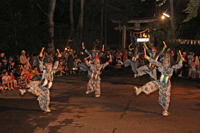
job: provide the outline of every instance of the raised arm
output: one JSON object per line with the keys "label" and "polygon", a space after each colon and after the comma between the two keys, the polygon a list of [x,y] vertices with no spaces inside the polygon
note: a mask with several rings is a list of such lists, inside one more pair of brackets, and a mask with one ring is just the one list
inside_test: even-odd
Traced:
{"label": "raised arm", "polygon": [[112,62],[112,60],[109,60],[109,61],[101,65],[101,69],[103,69],[108,65],[109,65],[110,62]]}
{"label": "raised arm", "polygon": [[166,43],[164,42],[166,41],[163,41],[164,47],[163,48],[158,54],[156,58],[159,58],[160,55],[163,54],[163,53],[167,47]]}
{"label": "raised arm", "polygon": [[145,50],[146,51],[147,51],[151,58],[153,56],[151,52],[146,45],[146,42],[143,43]]}
{"label": "raised arm", "polygon": [[129,48],[129,51],[132,52],[132,49],[129,47],[133,44],[131,43],[128,48]]}
{"label": "raised arm", "polygon": [[175,70],[180,69],[182,66],[182,62],[185,60],[182,55],[180,49],[179,52],[181,57],[178,64],[172,66]]}
{"label": "raised arm", "polygon": [[43,56],[43,54],[42,54],[44,50],[44,47],[43,47],[39,55],[39,67],[40,71],[43,71],[44,67],[42,58]]}
{"label": "raised arm", "polygon": [[159,62],[153,59],[146,55],[146,49],[144,47],[144,56],[150,63],[159,67],[162,67],[162,63]]}
{"label": "raised arm", "polygon": [[82,48],[85,52],[87,54],[90,56],[91,54],[86,48],[85,50],[84,42],[82,42]]}

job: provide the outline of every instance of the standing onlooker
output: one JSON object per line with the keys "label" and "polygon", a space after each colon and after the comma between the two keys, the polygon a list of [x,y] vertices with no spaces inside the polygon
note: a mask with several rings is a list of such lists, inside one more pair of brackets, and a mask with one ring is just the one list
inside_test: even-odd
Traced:
{"label": "standing onlooker", "polygon": [[27,60],[27,70],[26,68],[27,72],[30,68],[31,70],[30,58],[28,55]]}
{"label": "standing onlooker", "polygon": [[72,52],[73,51],[70,51],[68,57],[68,68],[71,75],[72,73],[72,69],[74,65],[73,63],[74,61],[74,56]]}
{"label": "standing onlooker", "polygon": [[188,60],[186,54],[186,52],[183,52],[183,56],[184,60],[183,61],[183,65],[181,69],[180,70],[180,74],[177,76],[182,77],[186,77],[187,79],[188,75]]}
{"label": "standing onlooker", "polygon": [[15,66],[15,62],[13,60],[8,67],[8,71],[11,72],[11,70],[13,74],[16,69]]}
{"label": "standing onlooker", "polygon": [[172,49],[170,57],[170,64],[171,66],[175,65],[175,61],[174,52]]}
{"label": "standing onlooker", "polygon": [[194,56],[192,51],[190,51],[188,57],[187,55],[188,59],[188,75],[190,78],[191,75],[191,71],[192,73],[191,68],[191,64],[194,59]]}
{"label": "standing onlooker", "polygon": [[195,59],[195,64],[197,69],[199,69],[199,62],[200,64],[198,56],[196,54]]}
{"label": "standing onlooker", "polygon": [[20,58],[20,62],[22,65],[27,64],[27,59],[25,54],[26,54],[25,50],[22,50]]}
{"label": "standing onlooker", "polygon": [[0,57],[0,62],[4,63],[2,62],[6,61],[5,53],[3,52],[1,52]]}

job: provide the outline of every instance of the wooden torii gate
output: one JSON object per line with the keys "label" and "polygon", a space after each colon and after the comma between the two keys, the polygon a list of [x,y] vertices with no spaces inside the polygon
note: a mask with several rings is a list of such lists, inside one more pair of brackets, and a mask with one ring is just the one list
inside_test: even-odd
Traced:
{"label": "wooden torii gate", "polygon": [[[141,18],[133,19],[128,21],[127,24],[130,23],[134,23],[134,27],[129,27],[125,24],[123,24],[122,23],[123,22],[116,20],[112,20],[111,18],[112,23],[118,23],[119,25],[119,27],[115,27],[114,29],[116,30],[120,30],[121,31],[122,29],[122,48],[126,48],[126,31],[129,30],[144,30],[148,28],[149,27],[140,27],[140,24],[143,23],[150,23],[156,20],[156,18],[154,17],[152,18]],[[151,35],[149,39],[151,42],[152,38]],[[148,30],[150,31],[151,29],[149,28]],[[121,27],[121,23],[122,24],[122,25]]]}

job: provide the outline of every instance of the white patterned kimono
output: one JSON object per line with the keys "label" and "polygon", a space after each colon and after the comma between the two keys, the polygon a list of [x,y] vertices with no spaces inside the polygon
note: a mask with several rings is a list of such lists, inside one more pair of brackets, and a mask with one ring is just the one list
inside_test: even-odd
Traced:
{"label": "white patterned kimono", "polygon": [[[155,65],[154,67],[153,64],[149,63],[150,64],[144,65],[142,66],[137,69],[137,72],[139,76],[146,75],[144,74],[149,74],[150,75],[150,79],[151,81],[156,80],[157,80],[157,73]],[[151,52],[148,48],[146,49],[149,54],[149,55],[152,59],[156,59],[156,50],[152,50],[155,52]],[[161,50],[157,56],[159,57],[164,51],[165,50]]]}
{"label": "white patterned kimono", "polygon": [[137,73],[137,68],[138,64],[137,61],[139,57],[139,55],[143,54],[144,53],[139,53],[137,48],[134,49],[134,53],[129,47],[129,51],[132,52],[133,56],[132,59],[128,59],[124,61],[124,66],[126,67],[131,66],[133,72],[136,73]]}
{"label": "white patterned kimono", "polygon": [[100,85],[101,77],[100,79],[101,70],[104,69],[108,64],[109,66],[109,62],[107,62],[103,64],[97,64],[97,65],[89,63],[90,62],[86,61],[86,64],[89,68],[90,66],[91,74],[90,79],[87,85],[87,90],[88,92],[92,92],[95,91],[95,95],[99,95],[101,94]]}
{"label": "white patterned kimono", "polygon": [[161,78],[158,80],[151,81],[145,84],[144,86],[140,87],[141,91],[147,94],[147,95],[157,90],[159,90],[159,101],[158,99],[159,104],[163,107],[163,109],[167,111],[169,107],[170,99],[171,92],[170,94],[171,86],[171,84],[170,79],[173,74],[173,71],[181,68],[182,66],[182,61],[181,61],[177,64],[172,66],[172,67],[165,68],[163,64],[150,58],[149,61],[152,64],[157,66],[159,71],[161,72]]}
{"label": "white patterned kimono", "polygon": [[30,82],[27,86],[27,88],[29,88],[27,91],[37,96],[38,96],[39,105],[42,111],[45,111],[49,109],[50,97],[50,93],[48,88],[41,86],[41,85],[40,81],[34,81]]}
{"label": "white patterned kimono", "polygon": [[43,71],[43,76],[45,77],[41,77],[47,80],[52,82],[53,80],[54,73],[55,73],[58,67],[59,63],[59,61],[56,61],[52,67],[52,65],[50,66],[45,66],[43,62],[44,61],[39,61],[39,65],[40,71]]}

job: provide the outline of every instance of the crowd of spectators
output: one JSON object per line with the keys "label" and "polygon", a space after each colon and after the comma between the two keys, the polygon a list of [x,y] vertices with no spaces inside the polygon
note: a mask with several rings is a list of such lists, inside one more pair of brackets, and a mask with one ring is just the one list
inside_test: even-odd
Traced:
{"label": "crowd of spectators", "polygon": [[[0,60],[0,73],[1,83],[4,88],[13,89],[20,86],[25,85],[30,81],[28,80],[40,80],[42,75],[42,73],[39,69],[39,56],[35,54],[31,56],[23,50],[22,49],[20,57],[16,59],[11,58],[13,57],[7,57],[5,53],[1,51]],[[71,49],[66,52],[61,52],[62,56],[59,61],[59,65],[56,72],[54,76],[57,77],[65,75],[81,74],[83,73],[78,66],[83,63],[84,63],[84,59],[88,56],[83,50],[78,53],[74,50]],[[195,78],[200,78],[200,61],[199,63],[200,58],[197,54],[190,51],[189,53],[183,52],[183,55],[185,59],[183,62],[183,65],[181,69],[176,71],[175,74],[179,76],[179,77],[188,78],[188,77]],[[123,62],[127,59],[132,59],[132,52],[131,52],[127,49],[111,49],[103,52],[103,56],[99,59],[101,59],[101,63],[103,63],[111,59],[112,59],[112,63],[109,66],[109,68],[114,69],[123,69]],[[173,65],[179,62],[180,58],[179,52],[175,53],[174,51],[171,51],[171,65]],[[149,62],[143,57],[145,56],[141,55],[140,55],[138,60],[138,67],[144,65]],[[52,52],[48,53],[48,54],[44,52],[44,57],[42,58],[45,58],[45,56],[49,56],[55,61],[57,57],[58,53],[53,54]]]}

